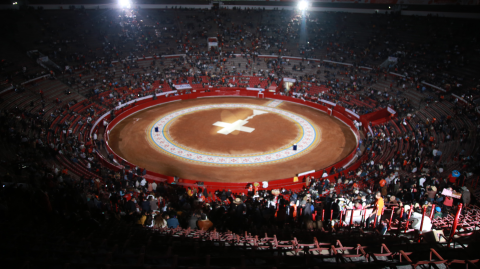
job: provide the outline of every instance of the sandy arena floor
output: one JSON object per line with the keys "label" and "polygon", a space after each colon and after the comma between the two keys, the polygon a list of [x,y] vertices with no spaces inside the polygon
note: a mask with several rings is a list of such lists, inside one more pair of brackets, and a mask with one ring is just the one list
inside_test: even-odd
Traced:
{"label": "sandy arena floor", "polygon": [[[298,173],[325,168],[343,159],[355,149],[356,141],[353,132],[342,122],[315,109],[288,102],[273,103],[271,99],[262,99],[239,97],[220,97],[218,98],[205,98],[174,102],[152,107],[129,116],[116,125],[110,132],[109,145],[118,155],[142,168],[167,175],[202,181],[231,182],[247,182],[280,179],[291,177]],[[314,139],[303,149],[295,152],[291,150],[293,143],[302,143],[309,132],[292,117],[287,117],[282,111],[300,118],[315,130]],[[164,119],[169,120],[159,132],[154,132],[154,126]],[[267,160],[272,156],[284,153],[286,157],[288,152],[295,155],[276,160]],[[185,157],[177,152],[191,152],[199,161],[194,161]],[[173,112],[183,111],[196,106],[198,110],[174,116]],[[210,105],[224,105],[233,103],[236,107],[210,107]],[[255,115],[253,105],[260,109],[265,114]],[[163,138],[174,146],[165,145],[157,138]],[[226,164],[220,162],[230,157],[232,163]],[[248,158],[250,162],[241,164],[232,162],[240,162]],[[232,126],[245,119],[247,123]],[[229,134],[218,133],[221,129]],[[212,125],[219,122],[220,126]],[[271,107],[276,110],[267,110]]]}

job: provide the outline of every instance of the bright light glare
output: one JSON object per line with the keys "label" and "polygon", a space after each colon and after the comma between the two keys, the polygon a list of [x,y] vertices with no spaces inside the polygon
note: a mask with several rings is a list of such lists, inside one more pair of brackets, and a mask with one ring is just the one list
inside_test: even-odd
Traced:
{"label": "bright light glare", "polygon": [[298,9],[301,10],[306,10],[308,6],[307,2],[305,1],[300,1],[298,4]]}
{"label": "bright light glare", "polygon": [[125,8],[131,8],[131,5],[130,0],[119,0],[119,3],[120,7]]}

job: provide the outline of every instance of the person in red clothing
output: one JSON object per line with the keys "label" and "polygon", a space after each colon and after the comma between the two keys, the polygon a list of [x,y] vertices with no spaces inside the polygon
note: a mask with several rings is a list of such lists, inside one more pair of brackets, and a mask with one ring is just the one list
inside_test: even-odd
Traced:
{"label": "person in red clothing", "polygon": [[458,177],[460,177],[460,173],[456,170],[454,170],[448,177],[448,182],[452,184],[455,184]]}
{"label": "person in red clothing", "polygon": [[[445,201],[444,199],[443,205],[444,207],[442,211],[445,212],[449,212],[451,209],[453,205],[453,198],[449,196],[445,196]],[[452,191],[452,189],[453,188],[449,187],[446,189]]]}

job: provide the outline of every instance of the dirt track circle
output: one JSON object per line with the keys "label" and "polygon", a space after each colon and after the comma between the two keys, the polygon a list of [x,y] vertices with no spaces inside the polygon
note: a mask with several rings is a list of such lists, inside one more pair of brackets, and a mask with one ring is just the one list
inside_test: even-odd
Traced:
{"label": "dirt track circle", "polygon": [[[109,144],[116,154],[136,165],[161,174],[202,181],[233,182],[248,182],[288,178],[305,171],[318,170],[330,166],[346,157],[356,148],[356,138],[350,128],[342,122],[318,110],[297,104],[267,99],[223,97],[195,99],[158,105],[138,112],[122,120],[110,131]],[[293,144],[297,144],[297,150],[293,149]]]}
{"label": "dirt track circle", "polygon": [[[195,106],[170,113],[161,117],[150,129],[150,140],[164,153],[180,159],[206,165],[224,165],[228,166],[245,165],[259,165],[286,161],[307,153],[317,144],[321,137],[320,133],[316,129],[309,121],[296,114],[275,108],[248,104],[234,103]],[[297,145],[297,149],[293,151],[293,145]]]}

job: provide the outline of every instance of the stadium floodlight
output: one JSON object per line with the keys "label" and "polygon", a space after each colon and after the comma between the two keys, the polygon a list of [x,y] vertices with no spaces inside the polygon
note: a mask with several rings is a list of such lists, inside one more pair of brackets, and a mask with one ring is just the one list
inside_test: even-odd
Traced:
{"label": "stadium floodlight", "polygon": [[305,1],[300,1],[298,4],[298,9],[304,11],[302,10],[306,10],[308,7],[308,3]]}
{"label": "stadium floodlight", "polygon": [[131,5],[130,0],[119,0],[119,4],[121,8],[131,8]]}

